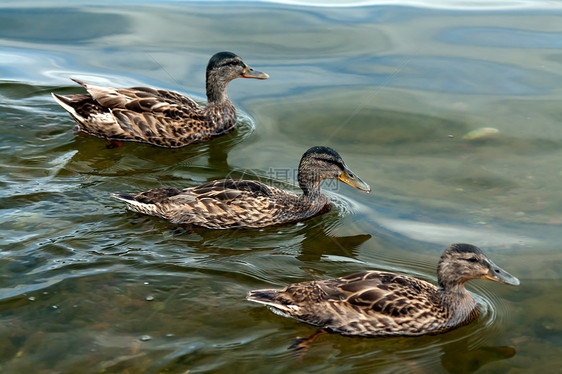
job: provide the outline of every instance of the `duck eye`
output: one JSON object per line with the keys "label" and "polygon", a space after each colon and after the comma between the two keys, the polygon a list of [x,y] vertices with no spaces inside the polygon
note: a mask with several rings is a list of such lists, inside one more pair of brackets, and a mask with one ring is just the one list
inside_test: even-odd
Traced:
{"label": "duck eye", "polygon": [[467,261],[475,263],[480,261],[475,257],[470,257],[472,258],[467,259]]}

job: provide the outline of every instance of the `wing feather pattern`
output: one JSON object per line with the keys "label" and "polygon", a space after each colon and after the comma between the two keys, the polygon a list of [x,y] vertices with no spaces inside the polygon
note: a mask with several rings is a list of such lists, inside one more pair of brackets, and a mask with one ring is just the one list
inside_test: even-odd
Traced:
{"label": "wing feather pattern", "polygon": [[437,299],[437,287],[427,282],[403,275],[376,271],[367,271],[329,280],[298,283],[279,290],[262,290],[252,291],[247,295],[249,300],[265,304],[291,317],[313,325],[320,326],[332,331],[347,335],[373,336],[377,335],[418,335],[425,334],[429,331],[438,332],[448,327],[446,323],[449,312],[443,308]]}
{"label": "wing feather pattern", "polygon": [[91,135],[113,140],[142,142],[164,147],[175,148],[223,134],[232,130],[236,122],[236,112],[232,103],[228,100],[222,105],[214,105],[207,108],[199,106],[195,101],[176,92],[144,87],[122,88],[101,87],[78,80],[72,79],[88,90],[88,95],[82,94],[65,96],[56,94],[52,95],[71,115],[78,122],[80,130]]}
{"label": "wing feather pattern", "polygon": [[164,218],[176,224],[188,224],[215,229],[223,229],[239,227],[258,228],[278,224],[301,220],[317,214],[322,207],[316,208],[307,205],[304,211],[298,195],[265,184],[258,181],[225,179],[212,181],[199,186],[184,189],[166,188],[158,188],[135,195],[119,194],[113,194],[112,196],[126,202],[131,210]]}

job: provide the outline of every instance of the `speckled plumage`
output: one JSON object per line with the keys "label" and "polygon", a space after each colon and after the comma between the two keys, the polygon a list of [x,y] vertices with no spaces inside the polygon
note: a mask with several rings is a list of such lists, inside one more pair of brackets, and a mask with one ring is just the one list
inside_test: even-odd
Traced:
{"label": "speckled plumage", "polygon": [[52,93],[55,100],[66,109],[77,123],[80,131],[92,135],[114,141],[130,141],[146,143],[162,147],[176,148],[228,133],[233,130],[236,124],[236,110],[226,93],[228,83],[233,79],[241,77],[263,79],[268,78],[267,74],[256,71],[245,64],[241,58],[230,52],[221,52],[214,55],[208,63],[206,76],[207,94],[207,103],[205,107],[201,107],[193,100],[175,92],[144,87],[122,88],[101,87],[78,80],[71,79],[87,89],[88,94],[69,95],[65,96]]}
{"label": "speckled plumage", "polygon": [[401,335],[412,336],[441,333],[469,323],[476,319],[479,314],[478,304],[463,286],[468,279],[483,278],[514,285],[520,284],[517,279],[494,264],[477,247],[467,244],[453,244],[442,254],[438,267],[439,288],[428,282],[404,275],[378,271],[367,271],[329,280],[304,282],[291,285],[280,290],[270,289],[249,291],[248,300],[268,305],[274,312],[345,335],[370,336],[382,336]]}
{"label": "speckled plumage", "polygon": [[130,209],[142,213],[157,216],[168,220],[176,224],[190,224],[213,229],[246,228],[257,228],[300,221],[327,212],[331,207],[330,200],[319,190],[322,179],[331,178],[339,179],[360,189],[368,191],[369,187],[349,170],[337,152],[327,147],[313,147],[304,154],[300,162],[298,178],[303,194],[299,195],[252,180],[241,180],[225,179],[212,181],[199,186],[182,189],[166,187],[154,189],[137,194],[113,194],[112,196],[127,203]]}

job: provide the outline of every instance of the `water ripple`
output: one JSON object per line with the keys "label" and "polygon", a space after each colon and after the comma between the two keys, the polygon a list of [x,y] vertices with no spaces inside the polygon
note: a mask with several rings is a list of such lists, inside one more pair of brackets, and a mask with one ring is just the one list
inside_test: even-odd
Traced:
{"label": "water ripple", "polygon": [[428,0],[402,0],[398,2],[395,0],[354,0],[352,1],[340,0],[260,0],[259,1],[266,2],[304,6],[331,7],[339,8],[342,7],[358,7],[391,5],[425,8],[452,10],[499,10],[522,9],[560,9],[562,6],[551,1],[515,0],[505,1],[495,0],[475,0],[459,2],[448,0],[426,1]]}

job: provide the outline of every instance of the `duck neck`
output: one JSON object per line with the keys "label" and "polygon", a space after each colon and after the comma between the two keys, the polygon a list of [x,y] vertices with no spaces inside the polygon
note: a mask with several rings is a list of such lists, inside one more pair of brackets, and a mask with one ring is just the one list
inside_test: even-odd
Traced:
{"label": "duck neck", "polygon": [[228,101],[227,92],[227,86],[230,81],[212,71],[207,73],[206,81],[206,85],[207,105],[221,105]]}
{"label": "duck neck", "polygon": [[446,327],[453,327],[469,323],[478,317],[479,312],[477,303],[467,290],[465,288],[463,283],[453,285],[440,285],[437,295],[441,304],[448,313],[449,317]]}
{"label": "duck neck", "polygon": [[236,110],[233,103],[227,98],[227,89],[228,81],[224,78],[211,72],[207,74],[207,103],[204,108],[204,113],[207,117],[217,128],[211,129],[215,132],[229,131],[236,125]]}
{"label": "duck neck", "polygon": [[324,196],[321,191],[320,185],[322,180],[318,177],[317,173],[312,172],[303,167],[299,167],[298,174],[298,179],[299,187],[303,190],[303,194],[300,196],[304,199],[316,200]]}

